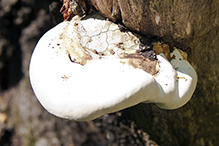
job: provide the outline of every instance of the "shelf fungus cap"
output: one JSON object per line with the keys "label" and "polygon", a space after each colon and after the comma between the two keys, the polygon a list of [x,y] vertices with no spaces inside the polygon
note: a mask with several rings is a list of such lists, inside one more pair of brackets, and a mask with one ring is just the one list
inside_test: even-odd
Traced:
{"label": "shelf fungus cap", "polygon": [[96,15],[92,15],[81,20],[77,15],[70,22],[66,21],[59,24],[44,34],[37,44],[31,58],[29,72],[31,85],[38,100],[47,111],[59,117],[80,121],[92,120],[104,114],[115,112],[138,104],[142,102],[156,103],[160,107],[166,109],[174,109],[183,106],[191,97],[195,89],[197,78],[195,71],[189,63],[185,60],[176,48],[171,55],[174,59],[170,61],[166,59],[165,53],[161,53],[157,56],[153,50],[145,51],[145,47],[140,41],[140,39],[128,31],[120,31],[118,25],[106,20],[100,16]]}

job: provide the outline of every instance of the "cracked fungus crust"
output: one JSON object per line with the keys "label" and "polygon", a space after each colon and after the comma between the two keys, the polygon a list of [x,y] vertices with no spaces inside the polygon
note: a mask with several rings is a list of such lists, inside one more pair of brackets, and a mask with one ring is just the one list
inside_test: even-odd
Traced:
{"label": "cracked fungus crust", "polygon": [[106,20],[101,17],[95,19],[93,18],[85,18],[81,20],[77,15],[69,22],[67,24],[63,31],[59,33],[60,35],[57,41],[61,43],[55,44],[59,46],[53,48],[57,48],[57,54],[68,54],[70,61],[84,65],[89,62],[93,60],[108,59],[121,59],[121,63],[127,63],[131,65],[135,68],[143,69],[145,71],[153,75],[157,72],[156,70],[157,60],[155,52],[153,50],[147,51],[144,50],[144,46],[137,37],[128,31],[123,32],[119,29],[118,25]]}

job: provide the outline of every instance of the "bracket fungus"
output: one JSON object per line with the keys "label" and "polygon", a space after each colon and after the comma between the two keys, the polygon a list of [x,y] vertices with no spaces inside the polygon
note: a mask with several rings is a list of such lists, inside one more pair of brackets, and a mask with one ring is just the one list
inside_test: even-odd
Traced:
{"label": "bracket fungus", "polygon": [[[156,50],[148,50],[141,42],[138,38],[129,31],[120,31],[118,25],[106,20],[98,15],[93,15],[80,19],[77,15],[70,21],[66,21],[59,24],[44,34],[37,44],[31,58],[29,72],[31,85],[36,96],[44,108],[49,112],[59,117],[80,121],[92,120],[104,114],[115,112],[135,105],[142,102],[149,103],[154,103],[159,107],[165,109],[175,109],[181,107],[189,101],[195,89],[197,81],[197,76],[195,71],[188,61],[183,59],[182,53],[176,49],[171,53],[169,53],[170,57],[164,56],[165,52],[159,51],[159,54],[155,54]],[[167,58],[171,58],[170,62]]]}

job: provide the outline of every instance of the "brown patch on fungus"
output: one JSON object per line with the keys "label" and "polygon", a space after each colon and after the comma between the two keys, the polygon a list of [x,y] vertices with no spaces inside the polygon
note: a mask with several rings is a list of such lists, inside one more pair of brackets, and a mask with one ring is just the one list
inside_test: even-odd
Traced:
{"label": "brown patch on fungus", "polygon": [[168,60],[170,61],[172,58],[170,57],[170,53],[169,46],[166,44],[158,42],[156,45],[154,45],[153,49],[156,53],[157,55],[161,53],[163,53]]}
{"label": "brown patch on fungus", "polygon": [[129,59],[128,63],[135,68],[138,68],[143,70],[151,74],[151,75],[155,75],[157,72],[156,66],[158,62],[157,58],[156,58],[156,54],[154,58],[156,59],[151,59],[149,56],[145,55],[146,52],[142,53],[140,53],[126,54],[121,58],[124,58]]}
{"label": "brown patch on fungus", "polygon": [[183,59],[188,61],[188,54],[185,52],[179,49],[177,49],[181,54],[183,58]]}
{"label": "brown patch on fungus", "polygon": [[64,80],[62,81],[66,81],[72,76],[66,76],[65,74],[62,76],[60,77]]}
{"label": "brown patch on fungus", "polygon": [[[78,33],[78,25],[73,25],[73,33],[75,33],[75,35],[74,39],[71,38],[67,36],[67,33],[68,29],[65,29],[63,37],[63,44],[66,49],[67,52],[70,60],[73,62],[78,63],[82,65],[84,65],[88,62],[87,61],[92,59],[91,55],[81,46],[80,41],[80,35]],[[77,21],[81,18],[77,17],[75,17],[70,21],[73,21],[73,24],[76,20]]]}
{"label": "brown patch on fungus", "polygon": [[92,52],[98,55],[100,53],[96,50],[91,50]]}
{"label": "brown patch on fungus", "polygon": [[115,53],[116,52],[112,49],[109,51],[111,55],[114,55]]}
{"label": "brown patch on fungus", "polygon": [[184,79],[186,83],[187,79],[185,77],[181,77],[177,76],[177,79]]}
{"label": "brown patch on fungus", "polygon": [[65,46],[67,49],[67,51],[69,55],[70,60],[73,62],[78,63],[82,65],[84,65],[88,62],[87,61],[92,59],[92,57],[88,54],[89,53],[85,51],[78,42],[77,40],[73,40],[75,41],[67,42],[65,45]]}

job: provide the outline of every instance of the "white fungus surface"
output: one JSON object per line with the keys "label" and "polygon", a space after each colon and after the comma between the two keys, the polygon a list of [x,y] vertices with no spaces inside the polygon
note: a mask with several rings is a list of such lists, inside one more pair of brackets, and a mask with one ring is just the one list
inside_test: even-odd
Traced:
{"label": "white fungus surface", "polygon": [[33,90],[36,96],[45,109],[51,113],[59,117],[71,119],[79,121],[91,120],[107,113],[111,113],[137,104],[141,102],[152,102],[157,104],[160,108],[169,109],[179,108],[189,101],[195,89],[197,80],[197,76],[195,71],[188,61],[184,60],[177,48],[171,53],[176,57],[169,62],[163,54],[157,55],[158,62],[157,67],[158,73],[154,76],[146,72],[140,68],[136,68],[128,63],[129,58],[120,58],[124,54],[128,54],[136,52],[139,48],[139,39],[129,32],[121,32],[116,24],[106,20],[90,18],[81,21],[77,18],[69,22],[63,22],[58,25],[47,32],[43,36],[39,41],[33,53],[30,64],[30,79]]}

